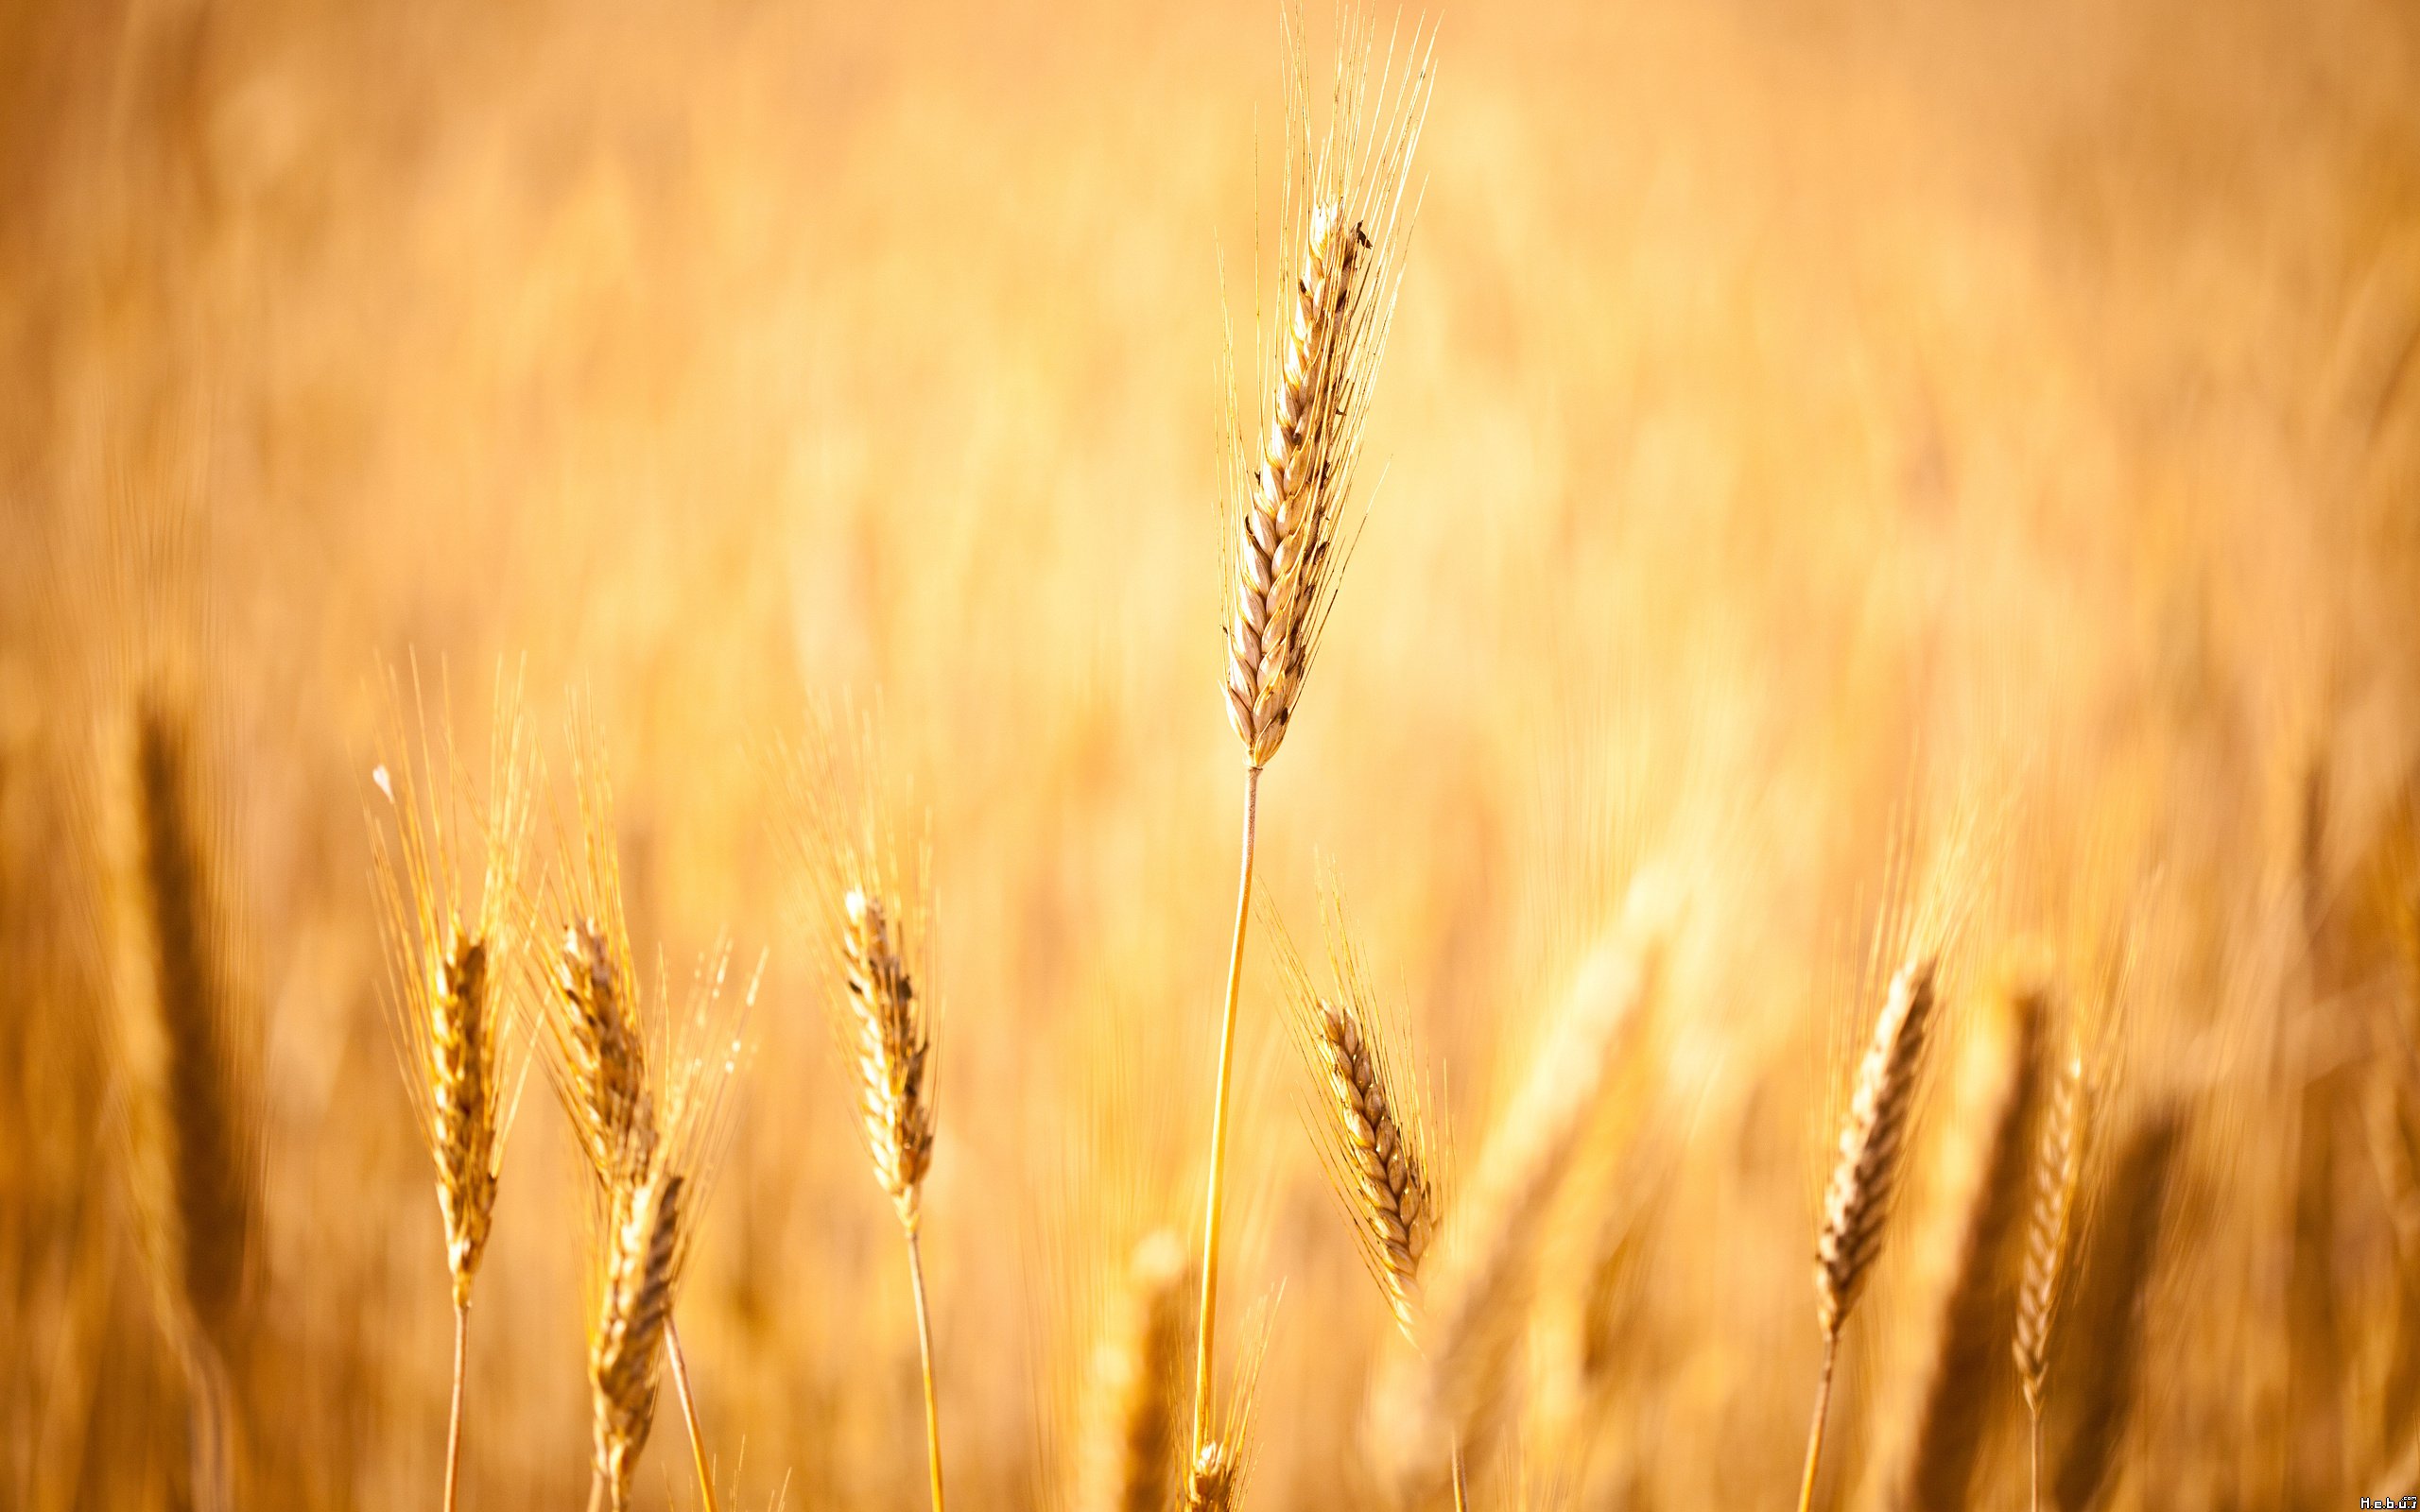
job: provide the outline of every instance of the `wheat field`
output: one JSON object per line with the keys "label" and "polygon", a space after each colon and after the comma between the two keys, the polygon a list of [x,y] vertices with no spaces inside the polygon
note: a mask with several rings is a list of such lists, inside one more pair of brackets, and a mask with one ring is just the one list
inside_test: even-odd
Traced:
{"label": "wheat field", "polygon": [[1503,4],[1422,16],[1277,6],[8,2],[0,30],[0,1507],[959,1508],[2330,1508],[2420,1493],[2420,11],[2384,0]]}

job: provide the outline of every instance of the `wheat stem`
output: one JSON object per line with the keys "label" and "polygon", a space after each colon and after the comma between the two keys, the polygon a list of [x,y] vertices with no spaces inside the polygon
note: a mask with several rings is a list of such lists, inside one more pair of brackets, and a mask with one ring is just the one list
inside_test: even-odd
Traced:
{"label": "wheat stem", "polygon": [[2041,1503],[2042,1441],[2040,1413],[2037,1409],[2029,1413],[2029,1448],[2030,1470],[2029,1512],[2040,1512]]}
{"label": "wheat stem", "polygon": [[695,1405],[676,1323],[666,1318],[666,1351],[687,1430],[696,1472],[705,1512],[716,1512],[717,1504],[699,1416]]}
{"label": "wheat stem", "polygon": [[944,1512],[942,1465],[935,1375],[927,1299],[921,1256],[921,1241],[918,1228],[911,1227],[907,1229],[907,1246],[919,1344],[923,1396],[928,1446],[928,1470],[933,1512]]}
{"label": "wheat stem", "polygon": [[1257,792],[1262,767],[1251,765],[1246,770],[1237,898],[1224,1002],[1212,1135],[1210,1170],[1205,1212],[1190,1463],[1197,1462],[1209,1438],[1209,1417],[1213,1397],[1216,1314],[1226,1134],[1232,1080],[1236,1024],[1256,839]]}
{"label": "wheat stem", "polygon": [[1459,1431],[1452,1439],[1450,1453],[1451,1490],[1455,1512],[1467,1512],[1467,1487]]}
{"label": "wheat stem", "polygon": [[458,1300],[455,1309],[453,1379],[447,1439],[443,1498],[444,1512],[453,1512],[456,1506],[466,1360],[466,1343],[468,1314],[468,1300]]}
{"label": "wheat stem", "polygon": [[1826,1335],[1805,1460],[1798,1512],[1811,1512],[1837,1355],[1837,1334]]}

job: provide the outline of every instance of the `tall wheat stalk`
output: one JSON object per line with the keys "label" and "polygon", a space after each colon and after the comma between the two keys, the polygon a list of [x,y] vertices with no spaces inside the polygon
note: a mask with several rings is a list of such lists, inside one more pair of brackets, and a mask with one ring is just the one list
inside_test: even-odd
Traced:
{"label": "tall wheat stalk", "polygon": [[2080,1225],[2082,1184],[2094,1126],[2094,1092],[2080,1048],[2068,1054],[2049,1094],[2034,1160],[2031,1204],[2028,1216],[2022,1279],[2012,1350],[2028,1416],[2029,1507],[2039,1512],[2043,1487],[2042,1417],[2051,1338],[2064,1308]]}
{"label": "tall wheat stalk", "polygon": [[1919,1309],[1927,1333],[1906,1410],[1893,1416],[1907,1447],[1888,1462],[1893,1466],[1887,1505],[1917,1509],[1965,1506],[1997,1393],[1994,1370],[2015,1311],[2015,1247],[2022,1235],[2043,1074],[2039,1047],[2045,1000],[2038,985],[2021,978],[1982,1005],[1958,1046],[1946,1124],[1931,1151],[1927,1199],[1917,1235]]}
{"label": "tall wheat stalk", "polygon": [[1809,1512],[1817,1481],[1840,1337],[1879,1251],[1902,1169],[1927,1046],[1935,1014],[1935,962],[1927,955],[1909,962],[1897,971],[1857,1076],[1851,1107],[1827,1185],[1815,1271],[1823,1356],[1804,1465],[1798,1512]]}
{"label": "tall wheat stalk", "polygon": [[[415,737],[402,730],[401,691],[390,683],[393,761],[372,774],[391,815],[370,816],[373,867],[391,981],[389,1004],[406,1088],[435,1165],[456,1318],[443,1489],[445,1512],[455,1506],[461,1444],[469,1313],[473,1285],[488,1236],[505,1148],[527,1059],[515,1031],[510,985],[520,954],[521,876],[527,844],[533,775],[516,695],[499,678],[486,802],[467,837],[449,727],[444,770],[436,767],[416,668],[412,692]],[[478,900],[466,919],[462,903],[464,845],[484,852]]]}
{"label": "tall wheat stalk", "polygon": [[1231,373],[1226,658],[1223,684],[1230,722],[1244,749],[1245,770],[1236,898],[1222,1008],[1204,1216],[1191,1444],[1197,1462],[1210,1446],[1226,1151],[1240,980],[1251,904],[1261,773],[1282,745],[1325,625],[1349,542],[1339,541],[1360,447],[1360,431],[1393,311],[1411,217],[1404,199],[1407,175],[1425,118],[1430,83],[1428,49],[1415,34],[1412,65],[1398,76],[1391,50],[1372,77],[1375,47],[1365,17],[1346,14],[1325,132],[1314,140],[1305,44],[1299,13],[1286,12],[1288,152],[1280,261],[1294,273],[1276,338],[1265,354],[1258,421],[1247,439]]}
{"label": "tall wheat stalk", "polygon": [[932,1164],[938,1110],[934,1003],[929,971],[930,901],[924,888],[929,869],[922,846],[907,858],[882,814],[874,784],[883,765],[871,730],[863,722],[845,733],[829,713],[820,716],[811,747],[786,760],[792,822],[786,836],[807,881],[802,910],[809,936],[820,941],[838,988],[830,994],[835,1035],[858,1084],[857,1128],[880,1188],[890,1197],[901,1227],[910,1281],[925,1422],[929,1496],[935,1512],[945,1506],[936,1367],[921,1243],[923,1187]]}

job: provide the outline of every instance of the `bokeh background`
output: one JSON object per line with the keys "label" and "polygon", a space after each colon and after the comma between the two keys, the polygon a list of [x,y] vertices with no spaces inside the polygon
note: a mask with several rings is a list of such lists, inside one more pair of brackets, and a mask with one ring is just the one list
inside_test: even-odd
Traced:
{"label": "bokeh background", "polygon": [[[146,659],[173,659],[196,692],[257,1026],[260,1242],[239,1412],[250,1505],[387,1508],[435,1502],[451,1326],[433,1193],[388,1040],[364,819],[389,670],[416,661],[477,750],[498,660],[521,667],[558,775],[572,690],[584,689],[614,772],[635,934],[677,966],[724,935],[766,971],[739,1130],[679,1314],[729,1505],[915,1507],[924,1498],[913,1330],[892,1217],[863,1166],[811,956],[786,908],[785,811],[762,751],[819,697],[868,708],[932,835],[944,1092],[926,1228],[952,1489],[969,1507],[1064,1505],[1091,1334],[1137,1235],[1195,1221],[1241,783],[1219,697],[1222,353],[1269,301],[1285,97],[1274,5],[6,3],[0,11],[0,1503],[38,1509],[181,1504],[187,1411],[134,1246],[98,956],[97,736]],[[1541,1263],[1515,1421],[1477,1469],[1487,1505],[1782,1505],[1793,1484],[1819,1352],[1807,1263],[1841,1053],[1876,1008],[1866,942],[1895,903],[1954,894],[1968,916],[1952,997],[1980,991],[2003,945],[2042,941],[2082,1001],[2125,959],[2123,1131],[2163,1108],[2188,1121],[2140,1285],[2056,1369],[2118,1387],[2052,1397],[2058,1505],[2317,1507],[2420,1488],[2420,1078],[2408,924],[2420,685],[2420,12],[2390,2],[1623,4],[1471,6],[1444,16],[1419,222],[1368,430],[1367,522],[1293,733],[1262,787],[1263,890],[1298,939],[1315,941],[1323,869],[1437,1073],[1463,1158],[1482,1144],[1576,961],[1645,864],[1689,879],[1654,1038]],[[1252,1501],[1276,1508],[1371,1502],[1362,1400],[1388,1323],[1300,1128],[1303,1090],[1257,947],[1243,1004],[1245,1246],[1229,1272],[1229,1317],[1274,1292]],[[559,1111],[531,1083],[474,1314],[465,1505],[571,1504],[586,1487],[579,1189]],[[1890,1264],[1848,1357],[1826,1487],[1850,1498],[1891,1407]],[[696,1501],[669,1404],[641,1479],[648,1505]],[[2024,1504],[2011,1400],[1979,1504]],[[1336,18],[1313,6],[1309,50],[1323,73]]]}

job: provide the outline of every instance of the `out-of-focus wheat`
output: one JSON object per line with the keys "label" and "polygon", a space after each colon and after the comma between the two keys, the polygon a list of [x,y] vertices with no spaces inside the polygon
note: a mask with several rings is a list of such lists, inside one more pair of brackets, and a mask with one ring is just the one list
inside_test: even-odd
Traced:
{"label": "out-of-focus wheat", "polygon": [[1913,1509],[1964,1506],[1996,1398],[2007,1388],[1992,1368],[2000,1360],[2015,1305],[2018,1254],[2043,1077],[2038,1050],[2045,1007],[2042,986],[2027,978],[1994,995],[1964,1027],[1916,1245],[1920,1268],[1918,1309],[1923,1341],[1906,1400],[1893,1418],[1902,1447],[1886,1456],[1886,1505]]}
{"label": "out-of-focus wheat", "polygon": [[191,709],[161,687],[137,696],[112,735],[102,813],[116,1047],[129,1087],[129,1162],[144,1250],[161,1316],[187,1373],[191,1405],[192,1495],[206,1512],[231,1505],[239,1424],[230,1373],[247,1332],[247,1299],[258,1218],[253,1156],[256,1118],[233,961],[223,848],[201,790]]}

